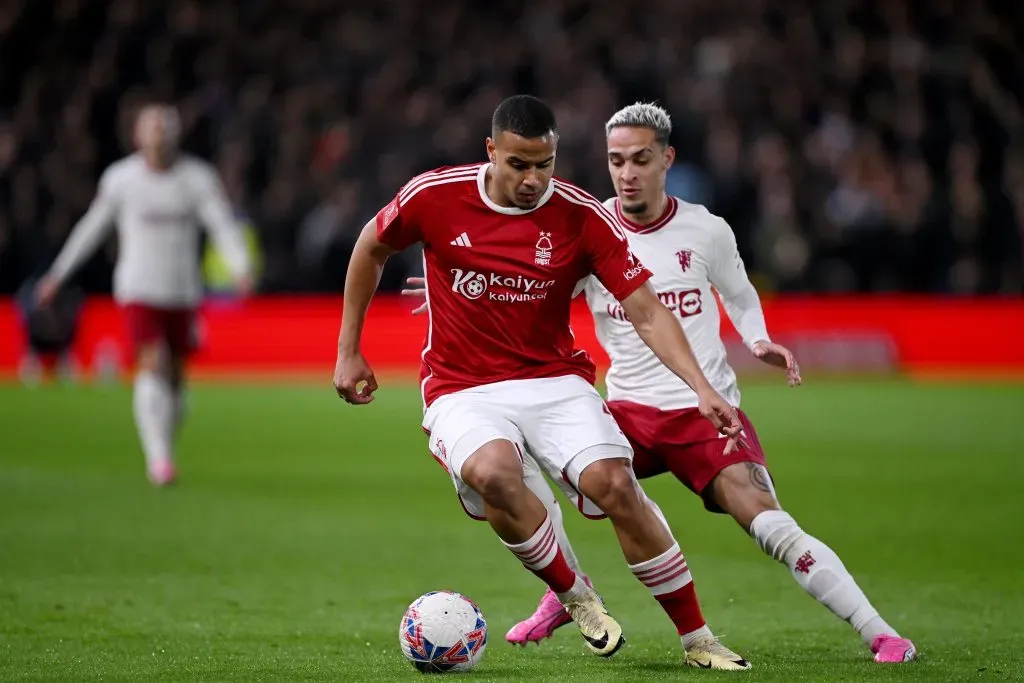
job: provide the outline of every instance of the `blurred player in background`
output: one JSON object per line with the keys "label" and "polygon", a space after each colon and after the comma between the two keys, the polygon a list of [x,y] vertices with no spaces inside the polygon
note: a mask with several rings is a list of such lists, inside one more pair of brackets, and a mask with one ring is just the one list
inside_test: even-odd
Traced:
{"label": "blurred player in background", "polygon": [[177,111],[168,105],[152,104],[142,108],[136,120],[134,134],[137,152],[111,165],[101,177],[97,194],[87,213],[74,228],[57,259],[36,288],[40,305],[50,305],[63,283],[102,245],[111,226],[117,224],[118,256],[114,274],[114,297],[124,308],[133,348],[136,368],[133,401],[135,421],[146,460],[148,476],[154,484],[162,486],[175,481],[174,441],[184,414],[184,369],[186,357],[192,347],[194,316],[204,294],[199,265],[200,223],[205,227],[226,258],[242,292],[251,291],[250,258],[215,170],[204,162],[181,153],[178,147],[181,125]]}
{"label": "blurred player in background", "polygon": [[[591,273],[605,285],[633,322],[639,335],[680,380],[680,386],[693,388],[700,412],[723,433],[723,447],[740,428],[734,409],[713,389],[700,370],[683,331],[646,283],[651,273],[635,259],[615,218],[593,196],[553,176],[557,141],[556,117],[546,104],[526,95],[504,100],[495,111],[487,147],[489,163],[435,170],[411,180],[363,230],[349,264],[334,384],[340,396],[350,403],[369,404],[378,385],[359,347],[366,312],[388,256],[414,243],[423,242],[429,325],[421,372],[425,411],[421,426],[430,433],[429,448],[450,475],[467,514],[487,521],[511,552],[549,586],[556,603],[575,621],[592,653],[612,656],[623,643],[621,627],[608,614],[596,592],[567,564],[542,497],[553,498],[537,466],[565,483],[582,510],[609,516],[632,572],[648,588],[681,632],[687,629],[692,587],[686,562],[669,529],[637,483],[630,466],[632,450],[593,385],[596,368],[586,352],[574,348],[568,313],[576,284]],[[522,455],[528,443],[532,458]]]}
{"label": "blurred player in background", "polygon": [[[751,535],[765,553],[786,565],[799,585],[836,615],[853,626],[881,663],[910,661],[917,655],[914,645],[883,620],[831,548],[805,532],[779,504],[754,427],[742,410],[743,436],[735,453],[725,453],[724,443],[695,410],[696,397],[676,376],[666,370],[634,331],[627,312],[592,276],[581,284],[595,321],[598,339],[612,361],[606,378],[609,408],[634,448],[633,468],[639,480],[669,471],[700,497],[709,511],[728,514]],[[652,283],[660,300],[672,310],[679,325],[684,329],[705,374],[730,404],[739,406],[740,393],[721,338],[719,310],[712,289],[717,291],[730,319],[755,357],[786,371],[790,387],[801,384],[800,369],[790,350],[770,340],[758,294],[747,276],[732,230],[724,220],[693,204],[666,195],[666,176],[676,154],[669,144],[671,122],[666,110],[652,104],[636,104],[618,111],[606,124],[609,169],[617,195],[605,203],[628,232],[629,247],[653,270]],[[550,592],[543,597],[535,613],[508,632],[507,639],[516,644],[541,641],[570,620]],[[580,572],[563,528],[558,530],[567,560]],[[405,292],[419,296],[424,290],[414,288]],[[418,286],[423,280],[412,278],[409,284]]]}

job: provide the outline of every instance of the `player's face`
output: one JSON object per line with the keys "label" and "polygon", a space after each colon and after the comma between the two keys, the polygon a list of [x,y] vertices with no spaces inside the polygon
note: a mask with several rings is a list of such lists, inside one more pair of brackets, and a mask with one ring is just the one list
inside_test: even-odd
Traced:
{"label": "player's face", "polygon": [[612,130],[607,139],[608,165],[613,184],[623,211],[628,214],[645,214],[650,206],[654,206],[665,189],[666,175],[674,160],[675,153],[673,147],[663,145],[657,141],[655,131],[649,128],[629,127],[617,127]]}
{"label": "player's face", "polygon": [[487,153],[493,165],[492,180],[509,206],[514,206],[523,209],[533,209],[547,189],[553,175],[557,141],[557,137],[554,133],[537,138],[525,138],[503,130],[494,138],[487,138]]}
{"label": "player's face", "polygon": [[178,121],[176,113],[168,107],[151,106],[143,109],[137,118],[135,133],[137,147],[145,154],[154,156],[161,159],[175,150],[178,140]]}

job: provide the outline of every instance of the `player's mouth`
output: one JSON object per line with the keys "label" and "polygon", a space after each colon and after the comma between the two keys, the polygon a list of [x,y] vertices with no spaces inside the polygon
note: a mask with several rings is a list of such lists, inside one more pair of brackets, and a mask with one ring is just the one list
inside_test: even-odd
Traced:
{"label": "player's mouth", "polygon": [[638,188],[621,188],[621,192],[622,196],[628,199],[635,199],[639,197],[641,192]]}
{"label": "player's mouth", "polygon": [[522,203],[527,204],[531,204],[539,199],[540,192],[535,192],[517,191],[517,199]]}

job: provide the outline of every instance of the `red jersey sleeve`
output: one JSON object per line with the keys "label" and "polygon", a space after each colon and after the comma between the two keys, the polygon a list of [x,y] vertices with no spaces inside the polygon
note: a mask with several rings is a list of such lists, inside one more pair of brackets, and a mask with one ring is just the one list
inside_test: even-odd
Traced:
{"label": "red jersey sleeve", "polygon": [[417,215],[414,196],[404,199],[409,183],[396,194],[393,200],[380,210],[376,216],[376,226],[378,241],[398,251],[423,240],[423,236]]}
{"label": "red jersey sleeve", "polygon": [[595,199],[593,205],[589,203],[583,207],[586,216],[583,227],[583,245],[589,256],[592,271],[604,286],[619,302],[638,289],[652,277],[652,273],[634,256],[629,247],[626,236],[613,215]]}

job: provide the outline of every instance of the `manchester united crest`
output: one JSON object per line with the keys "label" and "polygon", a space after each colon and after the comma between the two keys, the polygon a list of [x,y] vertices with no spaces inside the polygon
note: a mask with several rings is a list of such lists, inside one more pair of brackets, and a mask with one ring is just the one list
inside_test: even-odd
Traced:
{"label": "manchester united crest", "polygon": [[685,272],[690,268],[692,256],[692,250],[681,250],[676,252],[677,258],[682,271]]}

